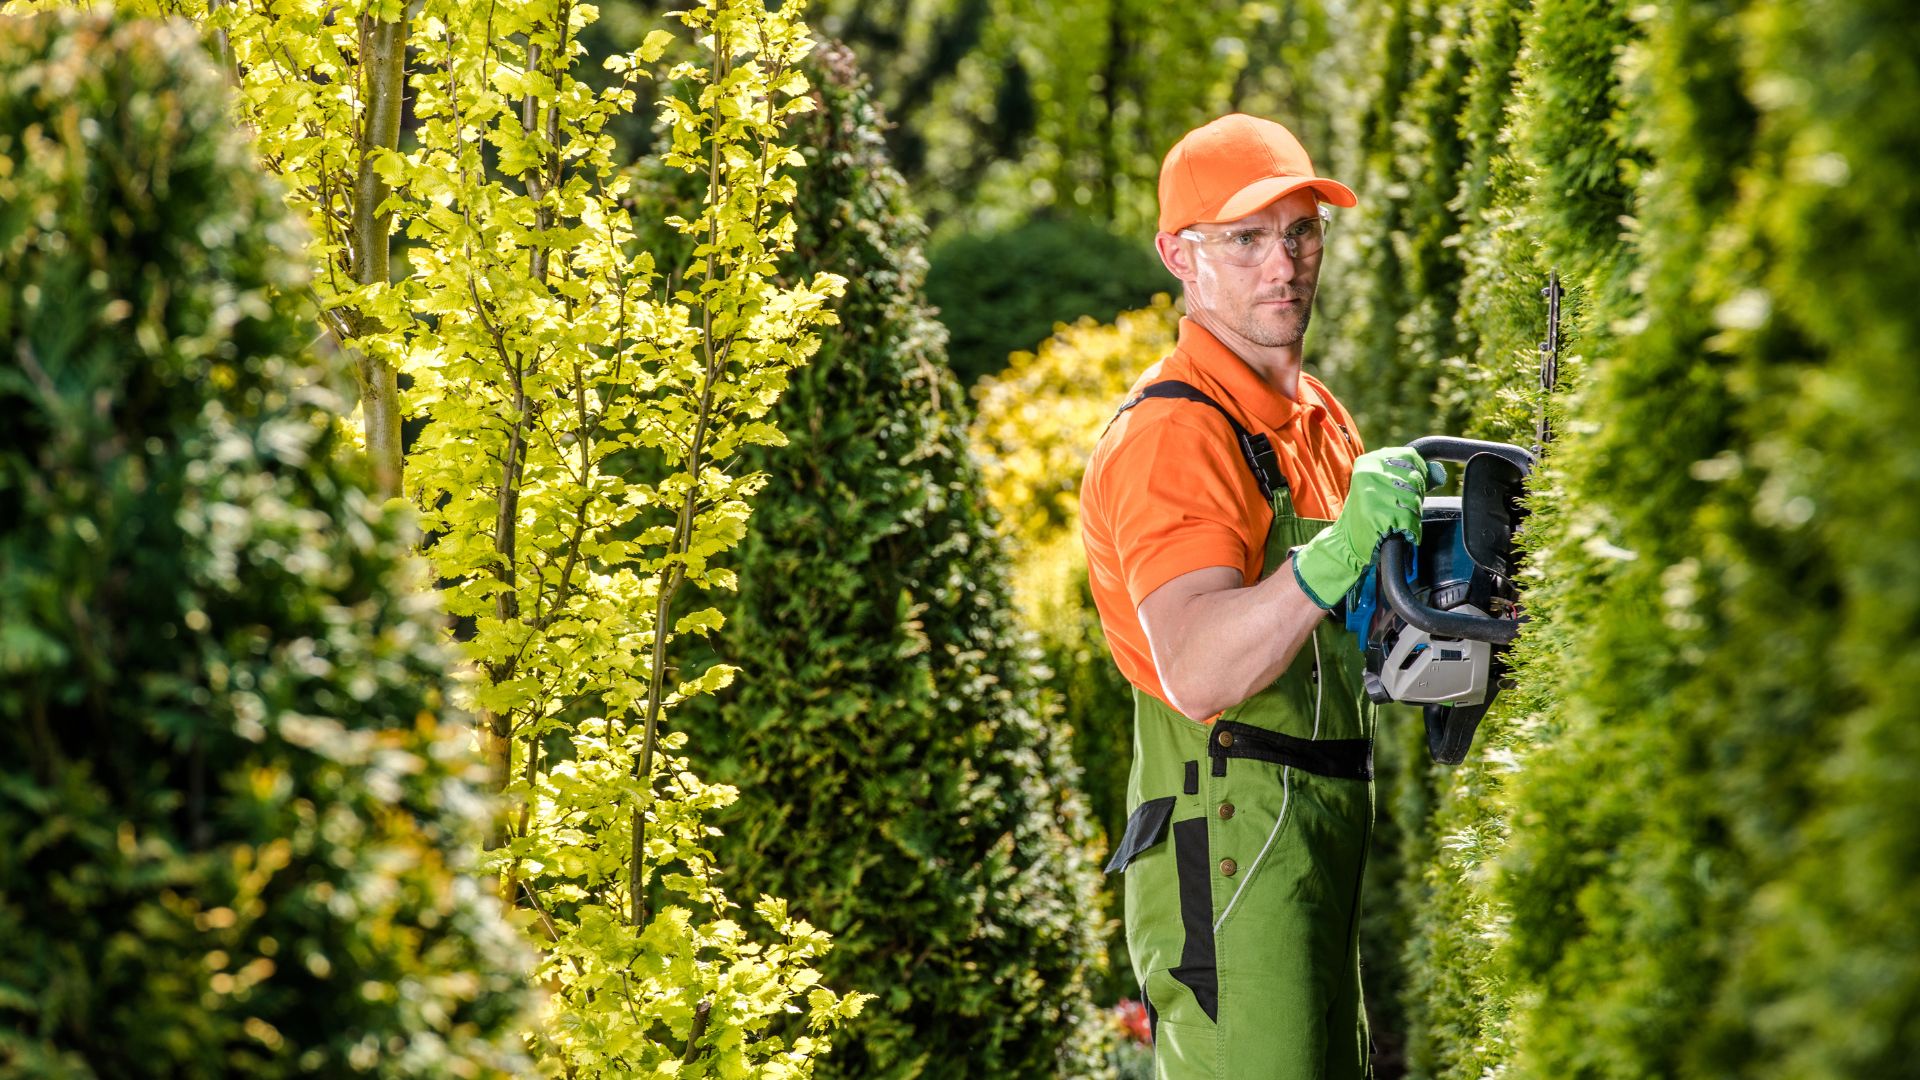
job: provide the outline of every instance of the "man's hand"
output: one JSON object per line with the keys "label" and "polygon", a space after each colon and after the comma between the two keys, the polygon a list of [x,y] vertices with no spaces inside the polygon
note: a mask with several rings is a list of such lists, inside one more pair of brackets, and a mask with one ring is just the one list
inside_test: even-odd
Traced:
{"label": "man's hand", "polygon": [[1329,608],[1345,596],[1372,561],[1379,544],[1391,533],[1400,533],[1417,545],[1421,536],[1421,500],[1430,485],[1444,482],[1444,471],[1437,479],[1429,476],[1440,467],[1430,466],[1411,447],[1387,447],[1364,454],[1355,461],[1349,492],[1338,519],[1293,553],[1292,564],[1299,588],[1321,608]]}

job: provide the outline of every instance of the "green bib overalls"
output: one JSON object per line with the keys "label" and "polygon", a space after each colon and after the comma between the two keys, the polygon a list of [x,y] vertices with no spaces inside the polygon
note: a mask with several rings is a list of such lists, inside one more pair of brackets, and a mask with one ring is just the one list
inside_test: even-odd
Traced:
{"label": "green bib overalls", "polygon": [[[1370,1076],[1367,1027],[1362,1005],[1357,944],[1358,899],[1373,817],[1371,746],[1374,716],[1362,686],[1363,659],[1343,630],[1323,620],[1286,670],[1263,690],[1204,726],[1136,688],[1129,823],[1107,870],[1124,872],[1126,942],[1154,1024],[1156,1076],[1162,1080],[1340,1080]],[[1281,569],[1291,548],[1304,543],[1330,522],[1296,516],[1286,483],[1262,436],[1251,436],[1228,415],[1274,513],[1261,577]],[[1159,382],[1121,410],[1146,397],[1178,397],[1220,407],[1186,384]]]}

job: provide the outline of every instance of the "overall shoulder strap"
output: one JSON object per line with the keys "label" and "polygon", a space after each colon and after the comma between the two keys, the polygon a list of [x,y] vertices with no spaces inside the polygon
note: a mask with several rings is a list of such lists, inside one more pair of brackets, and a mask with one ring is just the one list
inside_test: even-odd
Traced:
{"label": "overall shoulder strap", "polygon": [[1232,429],[1243,457],[1254,477],[1264,500],[1271,503],[1274,493],[1287,489],[1287,481],[1267,436],[1250,432],[1225,408],[1199,389],[1183,381],[1166,380],[1151,384],[1117,410],[1115,417],[1150,398],[1167,398],[1191,401],[1210,406],[1226,420]]}

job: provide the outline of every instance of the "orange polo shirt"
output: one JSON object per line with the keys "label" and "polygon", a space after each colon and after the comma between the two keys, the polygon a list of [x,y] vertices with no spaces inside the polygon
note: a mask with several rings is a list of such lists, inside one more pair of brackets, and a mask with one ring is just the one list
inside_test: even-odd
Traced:
{"label": "orange polo shirt", "polygon": [[[1226,419],[1202,403],[1173,399],[1149,399],[1120,415],[1102,435],[1090,459],[1081,489],[1082,536],[1087,553],[1091,590],[1115,662],[1129,682],[1166,701],[1136,609],[1142,600],[1170,580],[1198,569],[1221,566],[1239,569],[1244,585],[1260,580],[1272,510],[1264,500]],[[1181,318],[1175,351],[1136,379],[1127,401],[1152,382],[1186,381],[1219,403],[1253,434],[1267,434],[1289,485],[1297,514],[1332,520],[1342,508],[1354,461],[1363,449],[1353,418],[1318,380],[1302,372],[1294,400],[1273,389],[1220,341],[1190,318]]]}

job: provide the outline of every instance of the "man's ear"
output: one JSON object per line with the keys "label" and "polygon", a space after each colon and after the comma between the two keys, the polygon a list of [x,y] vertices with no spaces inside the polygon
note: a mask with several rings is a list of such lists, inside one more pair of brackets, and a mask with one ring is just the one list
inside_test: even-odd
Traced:
{"label": "man's ear", "polygon": [[1197,276],[1191,249],[1174,233],[1162,231],[1155,234],[1156,250],[1167,270],[1184,284],[1190,284]]}

